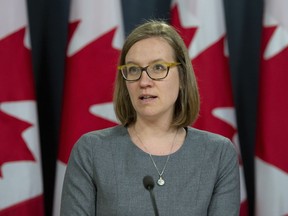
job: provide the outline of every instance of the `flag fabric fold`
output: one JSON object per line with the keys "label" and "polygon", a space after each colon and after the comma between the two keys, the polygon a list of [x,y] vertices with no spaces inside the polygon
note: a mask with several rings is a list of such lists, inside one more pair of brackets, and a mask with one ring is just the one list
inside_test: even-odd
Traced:
{"label": "flag fabric fold", "polygon": [[0,2],[0,101],[0,215],[17,215],[21,216],[40,215],[44,215],[43,196],[42,174],[37,113],[33,74],[32,71],[32,59],[27,14],[26,1],[5,0]]}
{"label": "flag fabric fold", "polygon": [[228,60],[229,58],[226,37],[225,22],[224,18],[223,3],[221,0],[216,1],[212,0],[208,1],[192,0],[173,0],[171,8],[171,22],[181,33],[188,48],[192,63],[195,72],[199,87],[201,103],[200,115],[197,121],[195,122],[194,127],[220,134],[227,137],[235,144],[235,148],[238,150],[239,156],[241,184],[241,210],[240,215],[243,216],[247,215],[247,207],[246,189],[239,145],[235,110],[233,101],[232,88]]}
{"label": "flag fabric fold", "polygon": [[97,0],[81,1],[71,0],[71,6],[69,24],[69,36],[66,63],[64,90],[59,150],[57,165],[55,194],[53,212],[54,216],[59,215],[60,211],[61,193],[64,175],[71,150],[76,141],[85,133],[90,131],[104,128],[118,124],[114,113],[112,100],[114,80],[116,75],[118,57],[124,38],[124,34],[122,20],[122,12],[120,2],[111,0],[103,1]]}

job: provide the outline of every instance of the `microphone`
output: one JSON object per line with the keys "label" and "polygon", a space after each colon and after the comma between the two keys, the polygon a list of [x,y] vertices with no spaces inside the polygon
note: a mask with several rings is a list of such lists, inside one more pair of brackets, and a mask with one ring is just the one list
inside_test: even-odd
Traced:
{"label": "microphone", "polygon": [[159,216],[159,214],[155,198],[153,190],[154,186],[154,181],[152,177],[150,176],[145,176],[143,179],[143,184],[146,190],[147,189],[149,191],[151,200],[152,202],[153,207],[155,215],[155,216]]}

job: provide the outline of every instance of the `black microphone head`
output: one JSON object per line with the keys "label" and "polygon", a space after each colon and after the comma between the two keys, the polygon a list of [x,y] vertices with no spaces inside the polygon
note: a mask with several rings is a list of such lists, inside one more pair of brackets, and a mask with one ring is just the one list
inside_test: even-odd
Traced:
{"label": "black microphone head", "polygon": [[154,181],[152,177],[147,175],[147,177],[146,175],[143,179],[143,183],[145,188],[150,191],[151,190],[154,188]]}

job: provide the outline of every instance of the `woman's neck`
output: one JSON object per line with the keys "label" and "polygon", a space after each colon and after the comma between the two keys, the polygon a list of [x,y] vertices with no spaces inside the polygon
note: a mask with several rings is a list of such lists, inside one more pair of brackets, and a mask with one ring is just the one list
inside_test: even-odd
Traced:
{"label": "woman's neck", "polygon": [[167,155],[176,151],[180,148],[185,138],[185,130],[182,128],[171,127],[167,124],[149,124],[139,121],[129,127],[128,128],[129,133],[134,144],[144,151],[150,154],[155,155]]}
{"label": "woman's neck", "polygon": [[172,119],[157,118],[157,119],[154,118],[153,120],[145,118],[138,117],[136,121],[133,126],[136,130],[140,132],[140,131],[148,135],[153,136],[153,134],[156,134],[157,136],[162,135],[160,134],[166,135],[170,133],[174,133],[177,129],[176,127],[171,127],[171,123]]}

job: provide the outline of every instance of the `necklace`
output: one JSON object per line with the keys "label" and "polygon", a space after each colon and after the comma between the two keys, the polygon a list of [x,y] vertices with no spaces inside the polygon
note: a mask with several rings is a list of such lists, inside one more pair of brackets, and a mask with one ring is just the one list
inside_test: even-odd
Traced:
{"label": "necklace", "polygon": [[165,163],[163,168],[161,172],[159,170],[153,158],[152,154],[151,154],[143,143],[139,136],[138,135],[136,131],[135,126],[133,128],[135,132],[135,134],[138,139],[149,155],[150,158],[159,176],[159,180],[158,178],[157,183],[159,186],[163,186],[165,184],[165,180],[163,179],[163,175],[167,165],[170,158],[171,154],[175,141],[176,137],[178,133],[178,128],[173,139],[173,141],[171,145],[170,151],[168,155]]}

